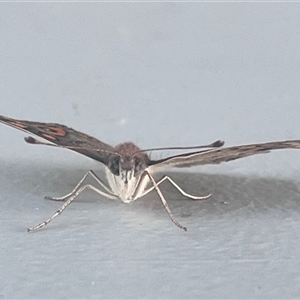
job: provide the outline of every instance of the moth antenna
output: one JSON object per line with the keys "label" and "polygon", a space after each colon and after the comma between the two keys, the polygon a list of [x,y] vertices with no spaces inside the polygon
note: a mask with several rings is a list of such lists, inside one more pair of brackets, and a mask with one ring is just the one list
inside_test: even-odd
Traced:
{"label": "moth antenna", "polygon": [[56,147],[60,147],[58,145],[50,143],[40,141],[30,136],[26,137],[24,139],[27,143],[34,144],[47,145]]}
{"label": "moth antenna", "polygon": [[[36,139],[31,136],[27,136],[29,137],[25,137],[24,140],[28,143],[38,145],[44,145],[56,147],[68,149],[72,150],[75,149],[85,149],[84,147],[76,146],[65,146],[49,143],[40,141]],[[116,155],[120,155],[120,154],[115,152],[106,150],[98,149],[92,149],[90,150],[101,152],[111,153]]]}
{"label": "moth antenna", "polygon": [[99,149],[91,149],[91,150],[100,152],[104,152],[113,154],[121,157],[121,154],[117,152],[107,150]]}
{"label": "moth antenna", "polygon": [[164,150],[189,150],[193,149],[210,148],[216,148],[221,147],[223,146],[225,142],[220,140],[218,140],[208,145],[193,146],[183,147],[168,147],[152,148],[140,150],[136,152],[135,153],[151,151]]}

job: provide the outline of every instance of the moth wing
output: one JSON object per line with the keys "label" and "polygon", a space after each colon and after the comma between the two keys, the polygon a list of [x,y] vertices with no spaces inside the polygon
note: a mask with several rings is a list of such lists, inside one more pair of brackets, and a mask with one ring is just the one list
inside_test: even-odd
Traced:
{"label": "moth wing", "polygon": [[88,135],[75,130],[64,125],[53,123],[48,123],[34,122],[22,120],[18,120],[10,118],[4,116],[0,116],[0,122],[30,134],[33,134],[48,141],[52,144],[67,148],[101,162],[107,165],[108,159],[110,154],[115,152],[113,147],[109,145],[104,143],[99,140]]}
{"label": "moth wing", "polygon": [[222,162],[230,161],[257,154],[267,153],[272,150],[281,149],[291,149],[300,148],[300,140],[291,140],[289,141],[284,141],[272,142],[257,144],[244,145],[222,148],[200,151],[189,153],[171,156],[163,159],[157,160],[149,160],[148,164],[151,166],[160,167],[189,167],[208,164],[218,164]]}

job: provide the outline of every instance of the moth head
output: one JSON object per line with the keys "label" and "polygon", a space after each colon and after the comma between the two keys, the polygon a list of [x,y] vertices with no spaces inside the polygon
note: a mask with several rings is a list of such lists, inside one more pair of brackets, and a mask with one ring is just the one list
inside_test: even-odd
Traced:
{"label": "moth head", "polygon": [[146,166],[146,162],[139,156],[133,155],[135,156],[124,155],[126,156],[112,155],[110,158],[108,163],[108,167],[113,175],[118,176],[120,176],[122,181],[126,184],[134,177],[139,177],[141,173],[145,170]]}
{"label": "moth head", "polygon": [[116,176],[120,176],[120,179],[126,184],[134,177],[138,178],[141,174],[147,167],[147,161],[148,156],[142,152],[136,152],[140,149],[131,143],[124,143],[114,147],[117,151],[116,153],[111,155],[108,162],[108,167],[112,174]]}

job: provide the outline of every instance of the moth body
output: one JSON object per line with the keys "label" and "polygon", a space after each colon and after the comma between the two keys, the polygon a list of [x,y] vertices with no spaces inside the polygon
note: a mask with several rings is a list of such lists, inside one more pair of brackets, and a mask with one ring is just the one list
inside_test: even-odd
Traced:
{"label": "moth body", "polygon": [[106,176],[110,187],[114,195],[118,196],[123,202],[128,203],[133,201],[139,198],[143,193],[149,181],[145,176],[141,176],[147,167],[147,163],[148,157],[146,153],[140,152],[140,148],[131,142],[125,142],[114,147],[115,153],[117,153],[110,156],[108,163],[108,167],[105,168],[106,172]]}

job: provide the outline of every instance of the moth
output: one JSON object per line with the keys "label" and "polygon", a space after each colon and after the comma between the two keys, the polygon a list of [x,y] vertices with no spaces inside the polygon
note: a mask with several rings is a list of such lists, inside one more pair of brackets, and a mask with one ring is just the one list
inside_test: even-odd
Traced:
{"label": "moth", "polygon": [[[186,232],[187,228],[180,224],[172,213],[164,196],[159,186],[163,182],[167,180],[184,196],[195,200],[207,199],[212,194],[201,196],[191,195],[185,191],[167,175],[162,176],[157,182],[152,175],[161,168],[180,167],[190,167],[207,164],[217,164],[261,153],[268,153],[270,150],[292,148],[300,148],[300,140],[291,140],[244,145],[222,148],[224,142],[219,140],[207,145],[188,147],[171,147],[163,148],[141,149],[132,142],[126,142],[113,146],[107,144],[93,137],[75,130],[64,125],[53,123],[44,123],[13,119],[4,116],[0,116],[0,122],[38,137],[46,141],[41,141],[31,136],[24,138],[27,143],[38,145],[47,145],[69,149],[89,157],[104,164],[108,185],[97,176],[93,170],[89,170],[78,183],[72,191],[64,196],[60,197],[45,197],[46,199],[64,202],[55,213],[41,223],[27,229],[28,232],[35,231],[43,227],[53,220],[56,216],[60,215],[73,200],[86,189],[90,189],[103,196],[110,199],[119,199],[125,203],[129,203],[142,197],[154,190],[158,193],[164,207],[173,223]],[[150,158],[149,151],[166,150],[190,150],[186,153],[169,156],[164,158],[155,160]],[[93,185],[84,183],[88,175],[96,180],[98,187]]]}

